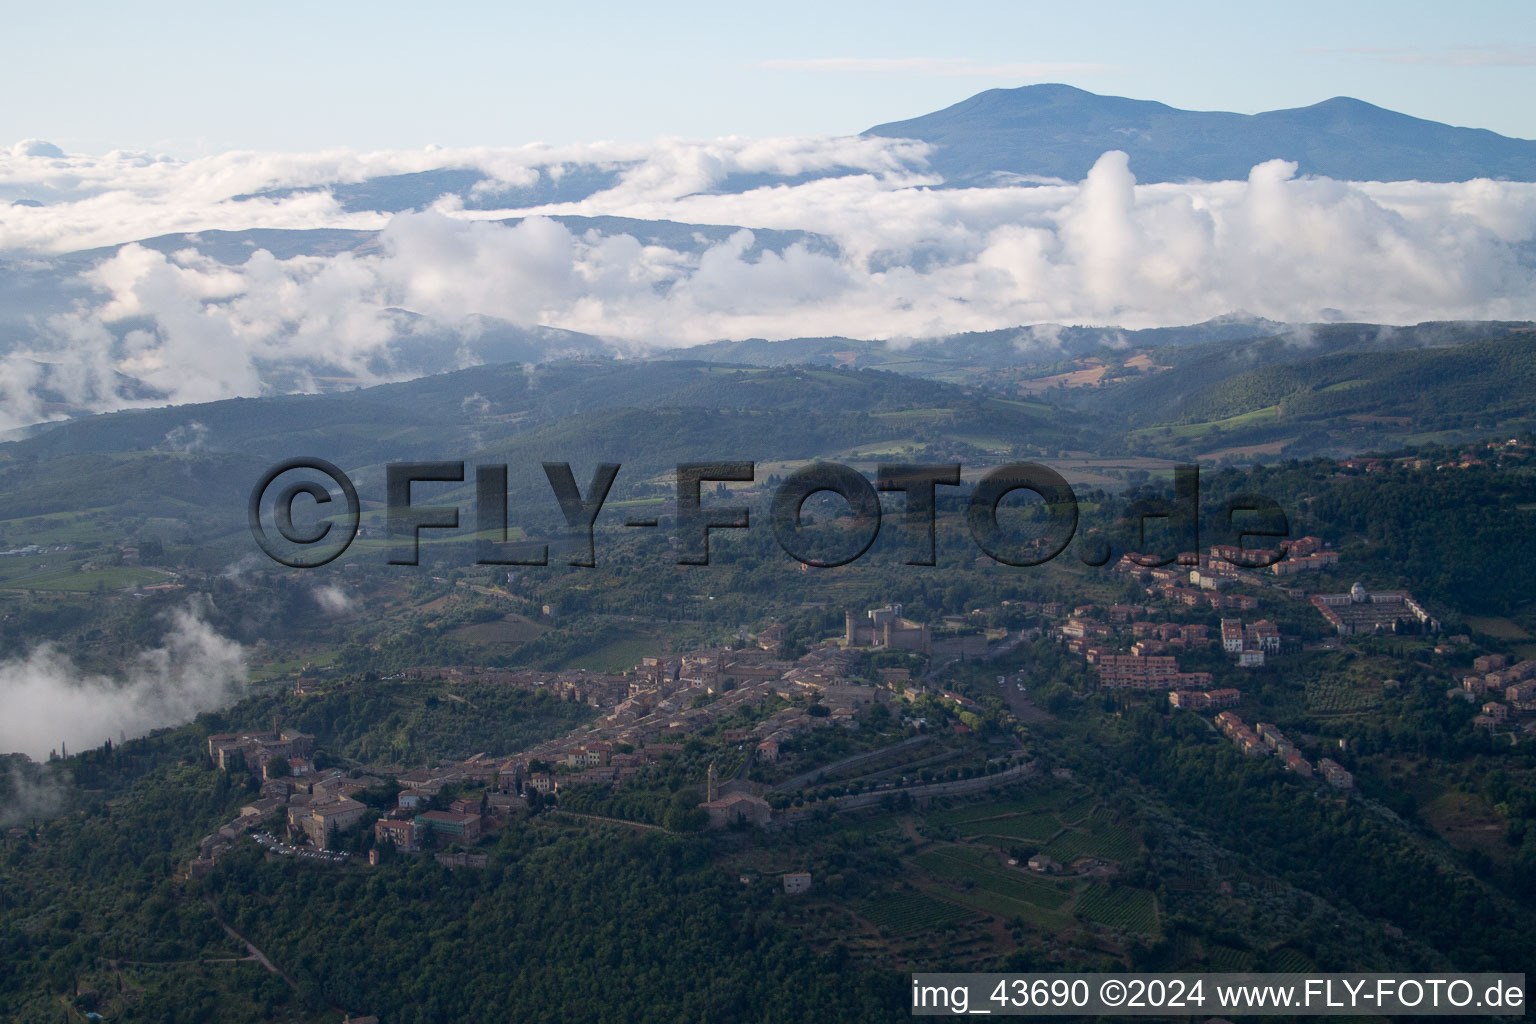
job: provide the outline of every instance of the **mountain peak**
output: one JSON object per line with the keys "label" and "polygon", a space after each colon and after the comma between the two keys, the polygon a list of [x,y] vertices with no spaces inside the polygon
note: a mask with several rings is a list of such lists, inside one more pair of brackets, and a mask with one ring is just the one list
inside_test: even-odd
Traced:
{"label": "mountain peak", "polygon": [[1139,182],[1244,179],[1254,165],[1277,157],[1297,162],[1300,173],[1350,180],[1455,181],[1483,177],[1536,182],[1536,142],[1508,138],[1489,131],[1454,127],[1392,111],[1353,97],[1336,96],[1311,105],[1250,115],[1232,112],[1183,110],[1155,101],[1100,95],[1059,82],[985,91],[934,113],[870,128],[863,134],[920,139],[936,147],[930,161],[951,185],[981,184],[1002,176],[1038,176],[1080,180],[1105,150],[1126,150]]}

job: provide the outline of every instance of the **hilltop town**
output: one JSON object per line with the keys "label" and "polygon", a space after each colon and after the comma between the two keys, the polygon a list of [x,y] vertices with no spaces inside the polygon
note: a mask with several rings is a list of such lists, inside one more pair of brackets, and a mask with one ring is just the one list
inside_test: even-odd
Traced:
{"label": "hilltop town", "polygon": [[[277,722],[267,731],[217,733],[206,740],[211,765],[250,773],[261,795],[203,843],[189,870],[205,875],[244,833],[265,836],[278,819],[285,838],[269,840],[274,852],[350,850],[434,854],[447,866],[483,864],[472,851],[478,840],[514,816],[557,806],[602,806],[597,794],[639,787],[686,748],[713,751],[708,768],[692,781],[697,797],[686,827],[779,829],[817,815],[889,804],[892,795],[921,803],[990,789],[1036,770],[1022,724],[1044,713],[1028,695],[1024,676],[998,675],[996,694],[944,685],[951,666],[986,663],[1044,639],[1081,660],[1099,693],[1155,694],[1172,710],[1215,714],[1209,723],[1248,755],[1271,753],[1287,771],[1348,790],[1353,778],[1314,737],[1313,760],[1271,723],[1245,724],[1240,676],[1303,649],[1271,619],[1228,617],[1269,604],[1278,608],[1312,607],[1339,634],[1433,633],[1439,625],[1407,592],[1305,593],[1288,584],[1294,576],[1337,567],[1340,555],[1312,536],[1269,551],[1214,546],[1158,568],[1129,553],[1114,566],[1118,575],[1143,589],[1146,603],[1068,606],[1061,602],[1017,601],[1012,611],[1029,623],[1015,631],[977,627],[956,615],[940,627],[908,617],[900,604],[845,612],[842,636],[809,644],[790,658],[787,627],[772,621],[731,644],[649,657],[623,672],[503,670],[472,666],[413,667],[401,677],[542,693],[591,708],[594,716],[575,729],[520,751],[421,765],[370,763],[316,768],[313,737]],[[1536,708],[1536,663],[1483,654],[1451,694],[1469,699],[1500,690],[1508,700],[1485,702],[1477,726],[1507,730]],[[935,729],[971,745],[947,750],[953,765],[943,776],[916,767],[930,763]],[[825,763],[801,749],[822,730],[846,736],[845,755]],[[292,685],[296,697],[314,697],[341,683],[305,676]],[[371,843],[343,838],[369,824]],[[984,718],[992,732],[989,744],[978,744]],[[1200,617],[1218,614],[1217,629]]]}
{"label": "hilltop town", "polygon": [[[744,823],[771,828],[835,807],[869,806],[893,790],[916,800],[978,792],[1029,772],[1025,749],[1017,741],[994,750],[953,778],[930,782],[898,777],[852,785],[853,792],[807,802],[802,789],[829,771],[826,765],[773,785],[748,780],[749,765],[777,766],[785,748],[818,729],[858,732],[877,708],[881,722],[916,731],[928,724],[899,710],[927,698],[960,712],[977,710],[976,701],[935,687],[932,679],[945,664],[967,658],[984,659],[1013,649],[1018,639],[973,631],[935,641],[928,627],[903,618],[897,605],[858,615],[849,611],[845,637],[813,646],[793,661],[780,657],[784,628],[770,623],[742,647],[701,649],[670,657],[647,657],[624,673],[500,671],[461,667],[414,670],[409,675],[546,692],[599,710],[591,724],[508,757],[477,756],[431,767],[380,765],[318,771],[310,760],[315,738],[277,723],[270,730],[212,734],[207,739],[208,760],[220,770],[243,770],[259,781],[261,797],[203,843],[190,871],[204,875],[240,835],[260,829],[277,813],[285,813],[289,836],[320,851],[360,824],[369,809],[354,797],[392,780],[400,792],[373,824],[376,841],[413,854],[433,844],[471,844],[499,820],[582,787],[622,787],[703,732],[715,730],[720,746],[743,752],[734,779],[719,780],[712,766],[697,803],[711,829]],[[849,677],[862,649],[913,653],[933,668],[915,680],[910,668],[879,669],[877,685]],[[312,679],[295,684],[298,696],[317,692]],[[435,797],[459,793],[444,807],[432,808]],[[717,729],[721,722],[752,722]],[[970,732],[957,720],[954,731]]]}

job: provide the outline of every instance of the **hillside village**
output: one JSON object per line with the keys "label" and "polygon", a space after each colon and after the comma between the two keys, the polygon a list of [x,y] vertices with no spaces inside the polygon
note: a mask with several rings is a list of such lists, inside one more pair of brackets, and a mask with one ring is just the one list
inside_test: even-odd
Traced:
{"label": "hillside village", "polygon": [[[916,707],[927,701],[958,716],[946,728],[953,735],[969,735],[984,709],[974,697],[944,687],[945,666],[990,660],[1046,634],[1083,661],[1103,693],[1156,693],[1172,711],[1214,713],[1210,723],[1247,755],[1273,754],[1285,770],[1347,791],[1351,774],[1319,749],[1315,764],[1271,723],[1249,727],[1238,713],[1244,692],[1211,666],[1216,651],[1240,674],[1299,648],[1272,620],[1224,617],[1268,602],[1315,607],[1342,634],[1439,626],[1406,592],[1369,593],[1360,584],[1342,597],[1297,591],[1284,580],[1338,564],[1339,555],[1311,536],[1273,553],[1214,547],[1207,553],[1181,555],[1171,567],[1147,567],[1134,553],[1119,560],[1117,572],[1142,586],[1150,604],[1074,605],[1021,601],[1015,611],[1056,625],[1009,631],[968,628],[962,615],[939,630],[905,616],[901,605],[845,611],[843,636],[811,644],[795,659],[783,657],[788,638],[784,625],[770,621],[743,643],[646,658],[626,672],[502,670],[457,666],[409,669],[407,678],[480,683],[546,693],[596,709],[592,722],[510,756],[475,756],[429,766],[375,764],[316,770],[313,738],[277,722],[268,730],[209,735],[208,758],[220,770],[244,770],[260,783],[260,796],[202,844],[189,870],[202,875],[245,833],[260,835],[280,816],[286,839],[266,838],[274,852],[333,851],[341,837],[370,822],[374,861],[383,847],[413,855],[431,850],[445,866],[475,866],[475,841],[515,815],[555,804],[576,790],[624,788],[704,734],[730,765],[724,776],[711,764],[697,783],[701,827],[777,829],[815,814],[873,806],[896,793],[919,801],[978,792],[1034,770],[1027,751],[1018,738],[991,748],[962,773],[901,772],[903,763],[922,764],[930,749],[901,753],[931,729]],[[1507,665],[1501,655],[1485,655],[1451,693],[1464,700],[1502,693],[1484,704],[1476,725],[1491,730],[1514,728],[1519,716],[1536,713],[1536,661]],[[798,742],[824,729],[856,734],[875,712],[883,723],[899,719],[907,734],[833,765],[796,764],[793,777],[763,781]],[[997,677],[1010,716],[1038,714],[1023,687]],[[870,652],[911,655],[913,667],[883,667],[873,674],[853,668]],[[1222,616],[1217,632],[1188,616],[1206,607]],[[843,784],[834,795],[814,787],[836,768]],[[299,697],[318,692],[325,684],[303,677],[293,687]],[[856,765],[878,757],[880,771],[863,780]],[[1179,659],[1195,658],[1203,667],[1186,671]]]}
{"label": "hillside village", "polygon": [[[879,687],[854,681],[845,675],[859,644],[819,643],[791,662],[779,657],[783,628],[769,624],[743,649],[707,648],[671,657],[648,657],[626,673],[495,671],[464,667],[416,670],[412,675],[544,690],[603,712],[592,724],[507,758],[475,757],[434,767],[402,770],[390,765],[318,772],[310,761],[314,738],[277,723],[269,730],[209,735],[209,761],[220,770],[243,769],[260,781],[261,798],[242,808],[242,815],[203,841],[191,872],[204,874],[240,835],[262,828],[276,813],[285,812],[289,835],[321,851],[362,821],[368,808],[353,797],[393,779],[401,787],[395,805],[374,823],[375,840],[413,854],[433,845],[471,844],[500,819],[577,787],[619,787],[668,755],[679,753],[688,737],[743,714],[758,719],[753,726],[723,730],[722,743],[748,752],[737,775],[742,776],[751,760],[774,765],[785,745],[818,729],[859,730],[861,719],[874,708],[885,709],[931,695],[959,710],[976,709],[974,700],[940,690],[905,669],[883,669]],[[882,627],[875,635],[850,611],[848,636],[864,645],[953,659],[1012,648],[1007,638],[974,633],[954,641],[932,641],[927,628],[901,619],[899,606],[867,612],[866,620]],[[771,827],[827,808],[770,806],[764,785],[737,778],[721,782],[712,776],[704,784],[699,803],[711,828],[740,823]],[[983,771],[960,778],[921,784],[893,780],[873,784],[870,790],[820,802],[853,807],[896,787],[916,798],[974,792],[1027,773],[1030,764],[1017,744],[990,757]],[[465,792],[444,808],[432,809],[433,800],[448,791]],[[312,680],[295,684],[300,694],[314,693]],[[764,712],[769,701],[786,707]]]}

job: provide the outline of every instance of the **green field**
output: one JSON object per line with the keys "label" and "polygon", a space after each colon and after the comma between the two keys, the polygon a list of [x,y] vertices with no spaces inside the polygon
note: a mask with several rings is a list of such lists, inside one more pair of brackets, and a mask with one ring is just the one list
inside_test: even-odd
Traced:
{"label": "green field", "polygon": [[1020,798],[973,804],[930,814],[928,820],[935,825],[952,828],[964,837],[998,840],[1005,844],[1018,841],[1045,845],[1045,852],[1064,863],[1082,856],[1096,856],[1119,861],[1129,859],[1139,848],[1139,841],[1126,829],[1110,822],[1108,812],[1098,807],[1097,798],[1071,786],[1033,791]]}
{"label": "green field", "polygon": [[1353,389],[1369,383],[1369,381],[1359,378],[1336,382],[1319,389],[1318,393],[1330,393],[1344,391]]}
{"label": "green field", "polygon": [[912,409],[884,412],[876,412],[871,414],[872,418],[888,422],[905,423],[929,423],[953,418],[956,410],[948,408],[929,408],[927,409]]}
{"label": "green field", "polygon": [[1022,870],[999,867],[989,852],[977,848],[953,845],[927,850],[917,856],[918,863],[940,878],[965,885],[967,889],[956,898],[975,906],[967,896],[975,898],[985,893],[984,905],[1007,914],[1020,912],[1003,905],[1016,903],[1038,909],[1055,910],[1065,903],[1070,893],[1058,884],[1027,874]]}
{"label": "green field", "polygon": [[1232,431],[1279,418],[1279,405],[1272,405],[1213,421],[1163,425],[1156,427],[1139,429],[1131,432],[1129,436],[1138,437],[1155,436],[1166,430],[1172,437],[1185,440]]}
{"label": "green field", "polygon": [[1089,793],[1076,793],[1076,798],[1059,807],[1056,813],[1065,825],[1070,825],[1078,823],[1098,806],[1098,797]]}
{"label": "green field", "polygon": [[1140,844],[1133,832],[1125,826],[1113,824],[1095,814],[1086,830],[1075,829],[1064,832],[1053,840],[1044,848],[1043,852],[1064,864],[1083,856],[1099,857],[1114,861],[1125,861],[1135,856]]}
{"label": "green field", "polygon": [[906,892],[880,896],[863,905],[858,911],[859,916],[877,927],[902,935],[956,924],[975,915],[972,911],[918,892]]}
{"label": "green field", "polygon": [[1120,931],[1148,934],[1155,933],[1157,925],[1155,898],[1150,891],[1122,886],[1113,888],[1102,885],[1093,885],[1084,892],[1077,904],[1077,912],[1084,918]]}
{"label": "green field", "polygon": [[889,813],[855,818],[850,823],[849,827],[851,831],[856,831],[868,836],[876,835],[883,832],[892,832],[900,830],[900,814]]}
{"label": "green field", "polygon": [[83,592],[99,589],[120,590],[135,586],[168,582],[166,574],[154,570],[131,566],[116,566],[83,572],[72,567],[19,575],[5,580],[2,585],[8,589]]}
{"label": "green field", "polygon": [[330,648],[311,655],[300,656],[282,661],[269,663],[252,668],[249,676],[252,682],[260,682],[297,674],[306,667],[319,668],[327,667],[334,663],[339,655],[338,649]]}
{"label": "green field", "polygon": [[1363,711],[1379,706],[1381,702],[1381,691],[1379,685],[1352,682],[1340,679],[1322,681],[1309,680],[1306,685],[1306,702],[1309,710],[1324,713],[1349,713]]}
{"label": "green field", "polygon": [[1011,451],[1015,442],[1003,437],[992,435],[975,435],[953,434],[951,436],[954,440],[987,450],[994,450]]}
{"label": "green field", "polygon": [[988,403],[1021,409],[1035,414],[1047,416],[1055,415],[1058,411],[1056,407],[1043,403],[1013,399],[989,398]]}
{"label": "green field", "polygon": [[1207,946],[1206,958],[1212,969],[1225,972],[1244,972],[1253,970],[1256,962],[1254,955],[1248,951],[1217,944]]}
{"label": "green field", "polygon": [[114,535],[105,524],[105,518],[81,512],[60,512],[0,521],[0,538],[5,538],[0,549],[27,544],[49,545],[65,543],[79,544],[91,541],[101,541]]}
{"label": "green field", "polygon": [[478,645],[516,645],[535,638],[546,631],[547,627],[516,614],[509,614],[495,621],[469,624],[453,630],[455,636],[465,642]]}
{"label": "green field", "polygon": [[1530,634],[1507,617],[1467,616],[1467,622],[1475,631],[1496,639],[1519,641],[1532,639]]}
{"label": "green field", "polygon": [[1290,973],[1304,973],[1316,970],[1316,964],[1308,957],[1298,950],[1290,948],[1282,948],[1271,954],[1268,969],[1275,972]]}
{"label": "green field", "polygon": [[995,819],[967,822],[961,831],[967,835],[988,836],[1006,839],[1021,839],[1043,843],[1049,840],[1061,830],[1061,823],[1053,813],[1035,813]]}
{"label": "green field", "polygon": [[956,825],[999,819],[1016,815],[1050,811],[1074,821],[1096,802],[1094,798],[1073,787],[1033,789],[1005,800],[993,800],[968,804],[929,814],[927,820],[938,825]]}
{"label": "green field", "polygon": [[920,446],[917,442],[911,439],[900,439],[868,445],[862,445],[847,451],[846,456],[853,461],[858,461],[888,457],[901,456],[917,450]]}
{"label": "green field", "polygon": [[616,672],[632,669],[645,657],[656,654],[659,647],[657,640],[646,637],[631,636],[615,639],[568,661],[568,668],[602,672]]}

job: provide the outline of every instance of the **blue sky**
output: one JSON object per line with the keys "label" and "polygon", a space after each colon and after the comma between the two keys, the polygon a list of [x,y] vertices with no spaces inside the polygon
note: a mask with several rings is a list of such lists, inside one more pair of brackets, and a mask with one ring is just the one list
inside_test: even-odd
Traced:
{"label": "blue sky", "polygon": [[1340,93],[1436,120],[1536,139],[1536,3],[1334,2],[1262,5],[1111,3],[962,3],[588,4],[577,14],[546,4],[152,4],[4,5],[8,55],[0,65],[0,144],[40,137],[81,153],[133,147],[189,156],[232,149],[300,150],[578,141],[850,132],[946,106],[983,89],[1053,81],[1190,108],[1250,111],[1305,105]]}

